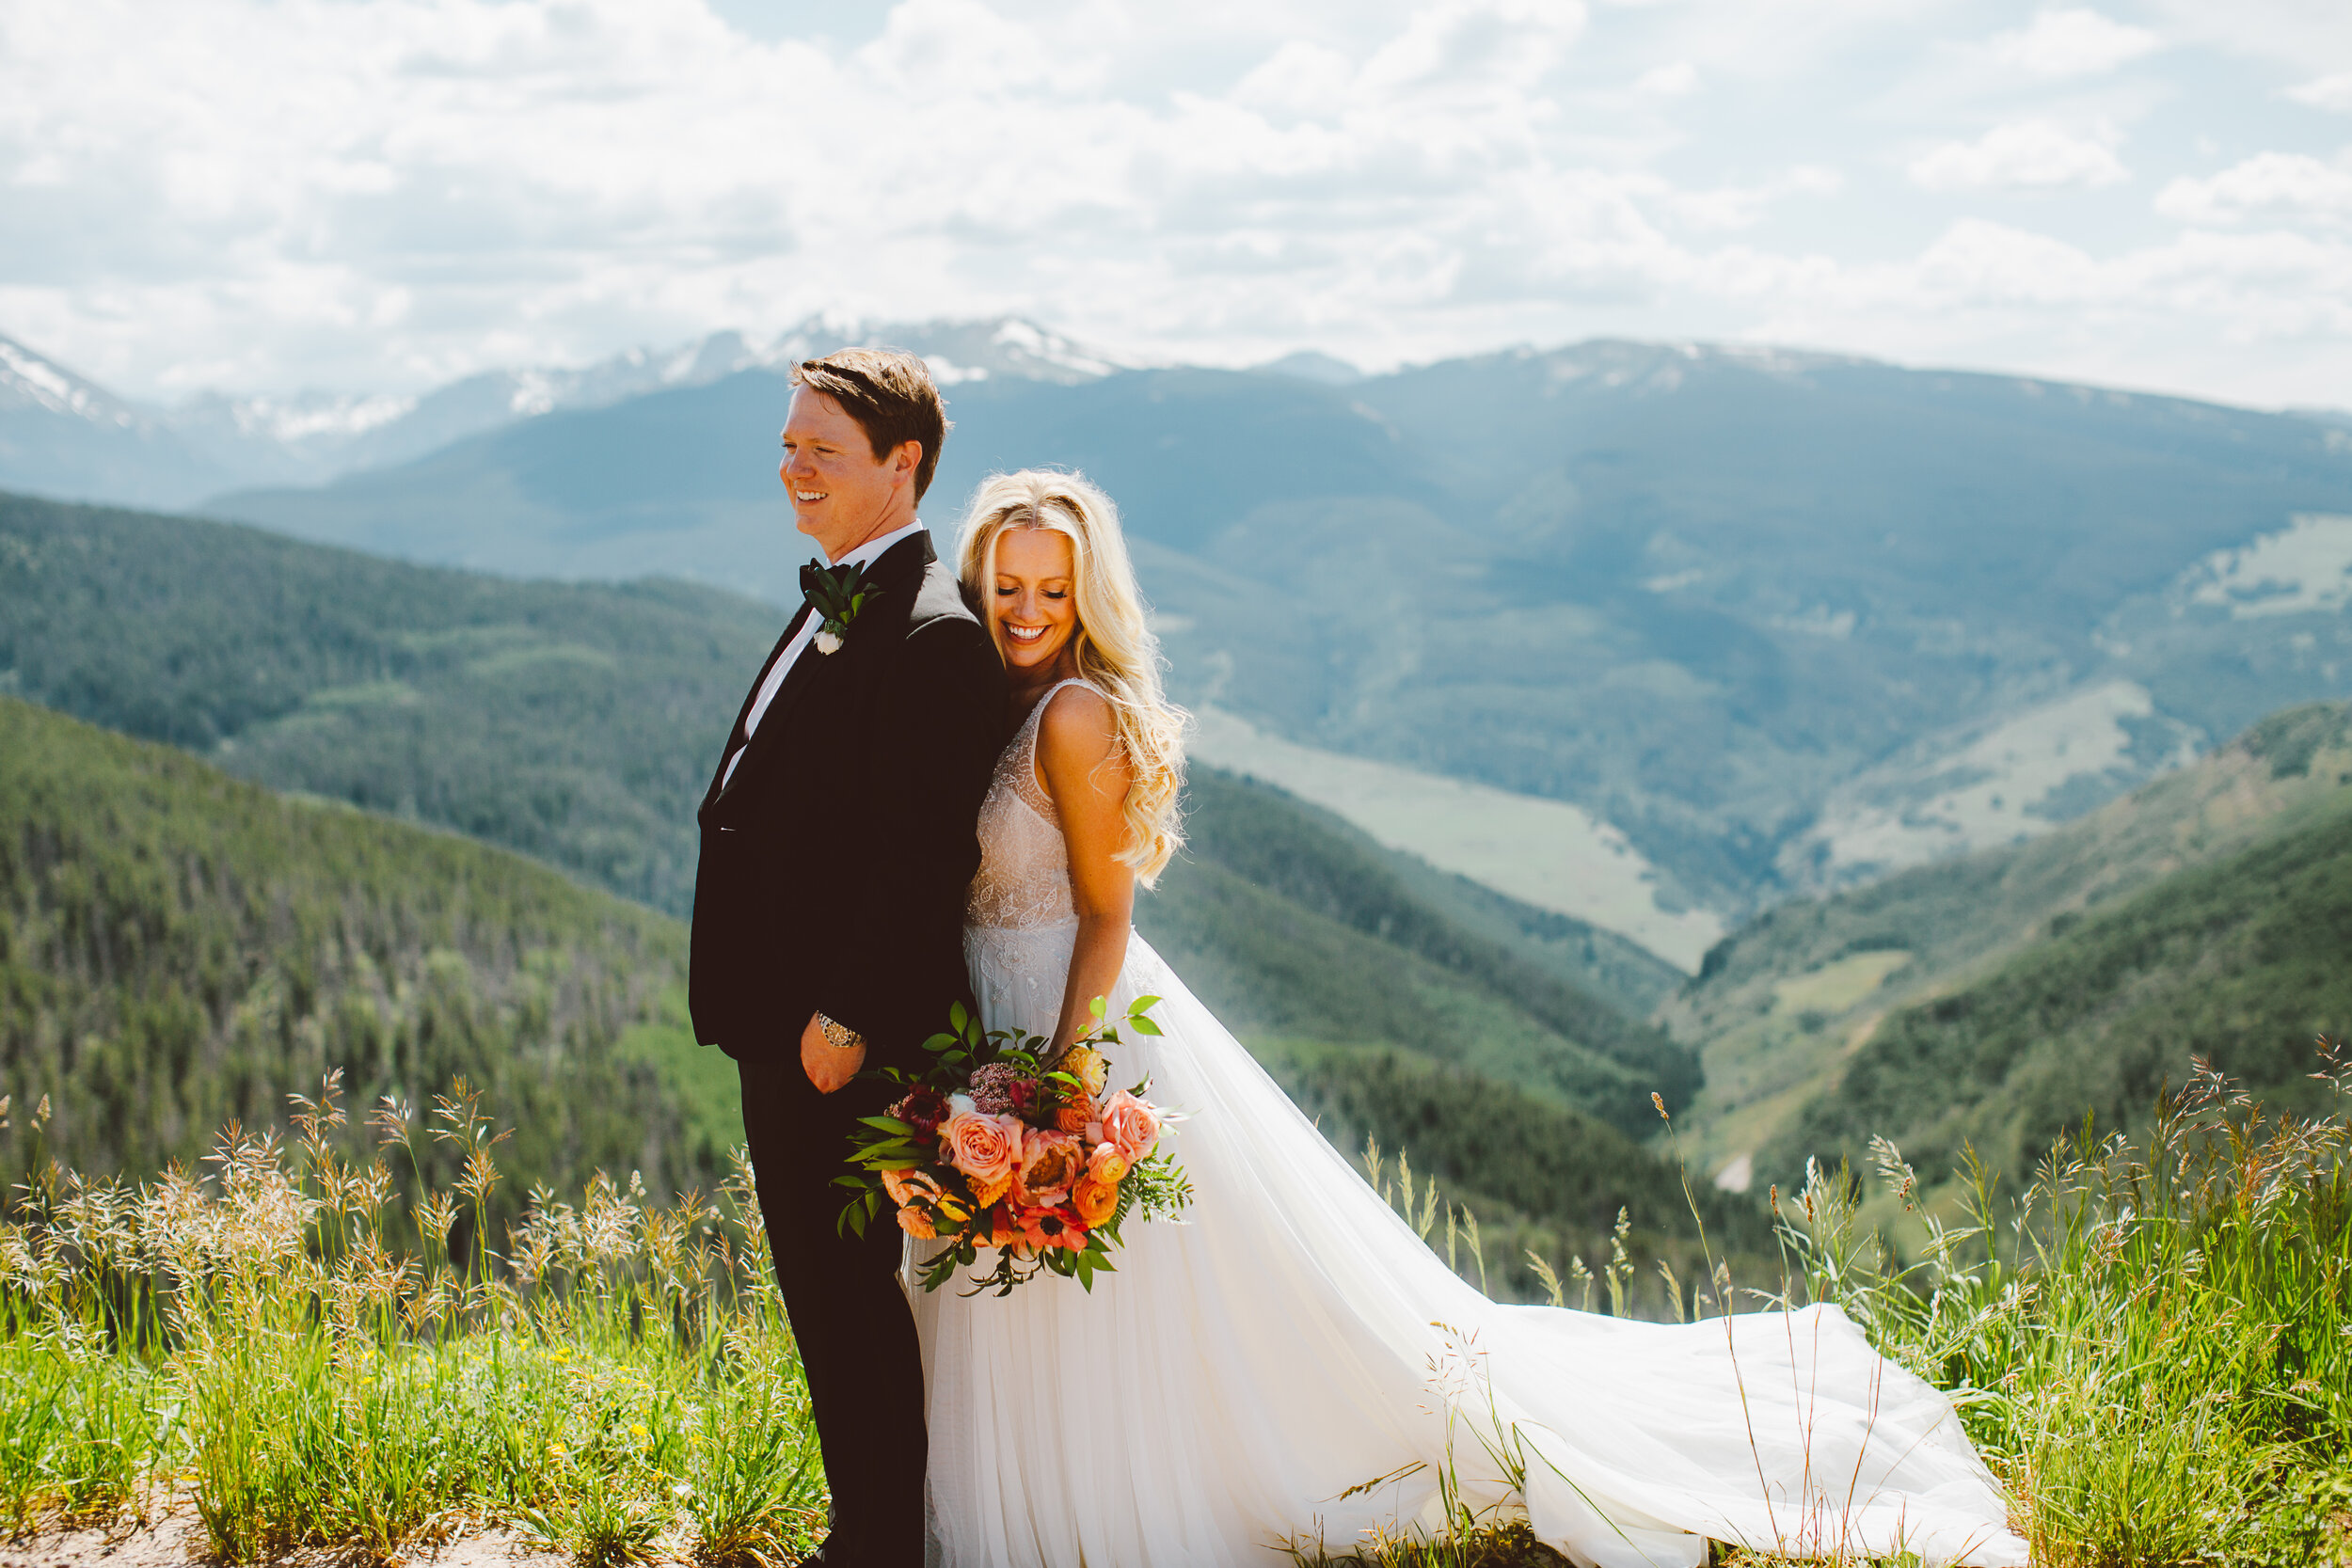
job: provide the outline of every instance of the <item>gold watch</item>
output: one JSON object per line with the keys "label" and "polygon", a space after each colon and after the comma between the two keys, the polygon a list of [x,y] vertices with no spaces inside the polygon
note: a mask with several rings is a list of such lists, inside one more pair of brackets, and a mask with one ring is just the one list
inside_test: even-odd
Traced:
{"label": "gold watch", "polygon": [[819,1011],[816,1015],[818,1023],[829,1045],[835,1050],[845,1051],[863,1048],[866,1042],[861,1035]]}

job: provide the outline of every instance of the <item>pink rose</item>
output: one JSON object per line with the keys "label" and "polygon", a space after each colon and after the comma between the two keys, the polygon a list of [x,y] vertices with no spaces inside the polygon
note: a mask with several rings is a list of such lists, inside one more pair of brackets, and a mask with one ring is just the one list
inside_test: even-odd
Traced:
{"label": "pink rose", "polygon": [[1160,1117],[1156,1108],[1122,1089],[1104,1101],[1101,1116],[1102,1140],[1112,1146],[1130,1165],[1151,1154],[1160,1132]]}
{"label": "pink rose", "polygon": [[1025,1204],[1047,1206],[1061,1204],[1082,1169],[1083,1154],[1074,1136],[1058,1131],[1027,1129],[1014,1194]]}
{"label": "pink rose", "polygon": [[1025,1128],[1015,1117],[960,1110],[944,1121],[939,1132],[941,1149],[947,1161],[973,1181],[975,1193],[1010,1179],[1021,1159]]}

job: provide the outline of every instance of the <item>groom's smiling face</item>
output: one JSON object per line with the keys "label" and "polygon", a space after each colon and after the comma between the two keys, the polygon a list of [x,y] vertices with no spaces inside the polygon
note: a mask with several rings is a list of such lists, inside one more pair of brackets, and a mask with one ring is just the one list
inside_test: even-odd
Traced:
{"label": "groom's smiling face", "polygon": [[794,391],[782,438],[785,456],[779,469],[800,531],[808,535],[834,561],[862,543],[914,520],[913,475],[921,456],[921,443],[909,440],[887,454],[877,455],[865,428],[830,397],[803,387]]}

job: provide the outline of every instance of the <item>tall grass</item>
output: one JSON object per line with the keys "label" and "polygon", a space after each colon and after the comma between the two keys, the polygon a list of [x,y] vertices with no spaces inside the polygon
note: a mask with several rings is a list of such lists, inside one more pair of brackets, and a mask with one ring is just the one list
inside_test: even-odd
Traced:
{"label": "tall grass", "polygon": [[[14,1536],[60,1521],[122,1523],[191,1507],[217,1558],[238,1563],[314,1547],[383,1562],[471,1528],[501,1524],[601,1566],[652,1559],[781,1566],[810,1544],[826,1500],[799,1367],[772,1281],[748,1172],[740,1164],[714,1199],[651,1206],[640,1186],[599,1177],[571,1201],[538,1190],[498,1246],[489,1235],[500,1139],[463,1084],[421,1118],[395,1102],[377,1106],[365,1144],[344,1121],[330,1082],[317,1101],[296,1099],[292,1140],[229,1130],[201,1174],[176,1170],[148,1183],[92,1182],[39,1160],[0,1230],[0,1530]],[[2014,1520],[2049,1568],[2352,1561],[2352,1066],[2331,1049],[2322,1062],[2335,1108],[2316,1119],[2273,1117],[2210,1073],[2163,1104],[2137,1138],[2086,1127],[2061,1139],[2013,1196],[1974,1164],[1934,1203],[1893,1145],[1876,1144],[1877,1196],[1850,1171],[1815,1168],[1794,1199],[1772,1195],[1783,1263],[1776,1278],[1664,1281],[1679,1316],[1834,1302],[1884,1352],[1950,1392],[1973,1438],[2011,1494]],[[1301,1562],[1496,1568],[1557,1561],[1506,1512],[1456,1517],[1447,1535],[1299,1549]],[[1477,1224],[1403,1164],[1370,1155],[1376,1183],[1466,1273],[1486,1267]],[[1610,1257],[1548,1277],[1554,1304],[1625,1313],[1632,1305],[1622,1229]],[[434,1140],[456,1155],[456,1182],[437,1189],[423,1176]],[[1433,1367],[1433,1391],[1455,1407],[1459,1372]],[[1486,1443],[1475,1410],[1459,1426]],[[23,1130],[38,1150],[43,1113]]]}
{"label": "tall grass", "polygon": [[[1852,1171],[1809,1166],[1805,1189],[1789,1201],[1772,1194],[1783,1265],[1777,1280],[1736,1281],[1721,1267],[1694,1287],[1669,1280],[1677,1317],[1832,1302],[1854,1318],[1883,1353],[1949,1392],[1972,1438],[2012,1498],[2012,1520],[2045,1568],[2170,1568],[2189,1564],[2352,1563],[2352,1060],[2323,1040],[2319,1079],[2334,1090],[2332,1112],[2311,1119],[2273,1116],[2207,1069],[2182,1095],[2162,1097],[2144,1136],[2105,1133],[2090,1123],[2057,1141],[2021,1191],[2004,1199],[1995,1176],[1969,1159],[1946,1203],[1927,1204],[1916,1173],[1884,1139],[1871,1146],[1883,1195],[1875,1202]],[[1385,1537],[1346,1547],[1298,1547],[1294,1560],[1318,1568],[1506,1568],[1560,1561],[1505,1511],[1458,1521],[1447,1538]],[[1554,1305],[1625,1313],[1628,1265],[1621,1241],[1596,1272],[1577,1259],[1565,1282],[1534,1259]],[[1384,1194],[1427,1239],[1444,1223],[1439,1198],[1406,1177]],[[1890,1210],[1899,1220],[1896,1235],[1866,1221],[1866,1209]]]}
{"label": "tall grass", "polygon": [[[375,1149],[356,1159],[331,1079],[316,1102],[296,1097],[294,1141],[228,1130],[201,1176],[177,1169],[150,1183],[91,1182],[47,1164],[12,1196],[0,1251],[0,1527],[12,1536],[51,1522],[125,1523],[190,1503],[216,1557],[239,1563],[319,1546],[378,1561],[482,1525],[503,1524],[598,1565],[668,1556],[711,1564],[782,1562],[808,1544],[825,1502],[802,1377],[771,1274],[748,1169],[741,1161],[713,1204],[692,1195],[665,1209],[600,1174],[575,1204],[538,1190],[499,1249],[488,1235],[499,1135],[463,1082],[423,1118],[389,1101],[372,1117]],[[426,1142],[453,1146],[461,1174],[447,1191],[424,1180]]]}

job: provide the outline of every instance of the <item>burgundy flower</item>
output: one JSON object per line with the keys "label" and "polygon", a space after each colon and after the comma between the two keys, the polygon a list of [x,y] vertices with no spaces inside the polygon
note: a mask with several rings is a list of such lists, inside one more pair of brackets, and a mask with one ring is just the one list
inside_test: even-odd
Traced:
{"label": "burgundy flower", "polygon": [[888,1109],[888,1115],[912,1126],[922,1135],[934,1134],[950,1111],[946,1099],[936,1090],[928,1086],[917,1086]]}

